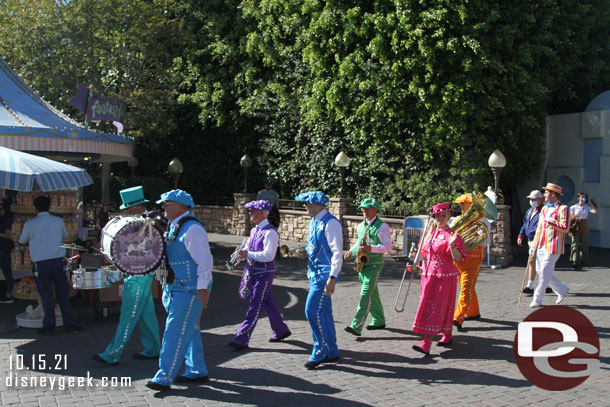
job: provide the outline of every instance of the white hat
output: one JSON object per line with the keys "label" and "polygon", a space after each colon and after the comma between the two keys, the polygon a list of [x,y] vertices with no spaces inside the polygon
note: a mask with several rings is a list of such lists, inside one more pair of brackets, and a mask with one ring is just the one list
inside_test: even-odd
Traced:
{"label": "white hat", "polygon": [[542,199],[543,197],[542,193],[538,190],[534,190],[530,192],[530,194],[525,198],[536,199]]}

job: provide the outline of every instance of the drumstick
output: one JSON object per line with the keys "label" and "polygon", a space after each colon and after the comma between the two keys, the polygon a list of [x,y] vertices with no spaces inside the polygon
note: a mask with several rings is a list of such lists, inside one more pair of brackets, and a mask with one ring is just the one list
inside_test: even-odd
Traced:
{"label": "drumstick", "polygon": [[522,298],[523,292],[523,290],[525,286],[525,281],[529,271],[530,265],[529,260],[529,256],[528,258],[528,262],[526,266],[522,284],[518,302],[518,307],[520,307],[520,303]]}

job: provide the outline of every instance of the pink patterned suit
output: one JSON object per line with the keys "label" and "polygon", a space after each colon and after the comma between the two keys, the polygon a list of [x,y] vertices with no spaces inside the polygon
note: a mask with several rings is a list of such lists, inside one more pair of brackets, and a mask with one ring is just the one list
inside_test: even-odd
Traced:
{"label": "pink patterned suit", "polygon": [[[451,334],[456,298],[458,270],[453,262],[449,240],[454,231],[447,227],[441,230],[436,229],[429,233],[423,243],[422,254],[424,258],[420,287],[420,302],[415,317],[413,328],[413,332],[422,333],[426,335],[435,335],[439,333]],[[455,242],[456,248],[462,253],[463,259],[466,258],[464,241],[458,236]]]}

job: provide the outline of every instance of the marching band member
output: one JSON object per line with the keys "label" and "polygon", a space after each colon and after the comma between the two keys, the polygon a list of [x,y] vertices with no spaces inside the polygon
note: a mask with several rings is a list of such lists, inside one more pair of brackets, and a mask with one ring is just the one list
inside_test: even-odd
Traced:
{"label": "marching band member", "polygon": [[[159,327],[152,295],[152,285],[155,273],[145,275],[125,276],[119,323],[113,339],[104,352],[92,356],[93,360],[104,364],[117,365],[125,346],[137,324],[139,328],[142,343],[144,350],[133,355],[137,359],[157,359],[160,351],[160,340]],[[141,216],[146,209],[144,204],[150,202],[144,198],[142,185],[119,191],[122,201],[120,208],[133,216]]]}
{"label": "marching band member", "polygon": [[544,188],[545,205],[542,209],[537,227],[533,246],[530,251],[536,250],[536,271],[540,277],[530,308],[540,307],[547,287],[549,285],[558,296],[555,304],[560,304],[568,293],[569,289],[561,280],[554,275],[556,261],[564,252],[565,238],[569,225],[569,207],[561,203],[558,197],[562,195],[562,187],[549,182]]}
{"label": "marching band member", "polygon": [[389,226],[376,215],[382,206],[373,198],[367,198],[362,200],[358,208],[362,209],[364,220],[358,227],[358,241],[344,255],[344,259],[348,260],[354,255],[359,256],[362,252],[368,256],[368,262],[362,266],[362,270],[358,274],[362,286],[361,295],[356,314],[350,325],[346,327],[345,331],[359,337],[369,313],[372,317],[372,323],[365,328],[369,330],[385,329],[386,324],[384,312],[377,285],[383,266],[384,253],[390,252],[392,248],[391,236]]}
{"label": "marching band member", "polygon": [[324,208],[329,199],[325,194],[319,191],[309,191],[296,196],[295,200],[304,202],[308,215],[312,217],[309,227],[307,248],[308,258],[308,276],[310,287],[305,309],[306,315],[312,329],[314,343],[312,353],[305,365],[306,369],[313,369],[323,363],[335,362],[339,360],[339,353],[336,341],[336,334],[333,317],[331,296],[335,290],[335,283],[342,266],[342,248],[343,244],[342,227],[339,221]]}
{"label": "marching band member", "polygon": [[422,246],[421,254],[424,258],[422,269],[420,288],[420,302],[415,317],[412,331],[425,334],[423,341],[418,345],[414,345],[413,349],[428,356],[431,348],[432,337],[442,332],[443,336],[438,343],[439,346],[449,346],[452,342],[452,325],[457,287],[457,277],[459,272],[454,263],[461,260],[465,254],[465,247],[462,238],[448,226],[451,208],[449,203],[441,203],[433,206],[430,216],[435,219],[429,231],[420,242]]}
{"label": "marching band member", "polygon": [[[213,261],[205,229],[198,220],[191,215],[190,210],[195,205],[191,195],[182,190],[176,189],[162,194],[157,204],[162,203],[170,225],[166,234],[168,264],[171,269],[170,282],[173,276],[173,282],[164,285],[162,301],[168,313],[159,360],[159,369],[154,378],[145,385],[151,389],[160,391],[169,390],[172,383],[202,382],[208,380],[208,373],[204,358],[199,322],[203,308],[207,308],[212,284],[212,271]],[[184,374],[176,377],[183,360],[186,367]]]}
{"label": "marching band member", "polygon": [[[462,261],[454,263],[460,273],[458,278],[460,285],[460,290],[453,318],[453,323],[461,332],[464,320],[473,320],[480,319],[480,313],[477,294],[475,288],[476,283],[483,259],[484,255],[484,248],[489,242],[489,235],[491,228],[489,221],[484,217],[476,221],[483,224],[488,233],[488,237],[477,246],[468,252],[466,258]],[[467,193],[458,197],[454,202],[459,204],[463,215],[471,206],[473,201],[471,193]]]}
{"label": "marching band member", "polygon": [[273,334],[269,342],[279,342],[289,337],[292,333],[284,322],[273,297],[272,290],[272,285],[275,273],[275,264],[274,260],[279,240],[279,236],[275,227],[270,224],[267,218],[272,208],[271,203],[265,200],[257,200],[245,204],[244,208],[248,209],[250,221],[256,225],[251,231],[245,248],[239,252],[238,259],[246,259],[246,263],[239,292],[240,297],[244,300],[250,298],[249,307],[244,321],[236,333],[234,341],[229,343],[231,347],[237,350],[247,349],[253,331],[259,318],[262,308],[267,313]]}

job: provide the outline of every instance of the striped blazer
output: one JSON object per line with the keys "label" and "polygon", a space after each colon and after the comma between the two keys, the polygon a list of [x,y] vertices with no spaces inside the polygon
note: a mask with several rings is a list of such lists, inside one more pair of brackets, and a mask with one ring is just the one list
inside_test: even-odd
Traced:
{"label": "striped blazer", "polygon": [[[552,213],[554,209],[544,205],[541,211],[533,245],[537,249],[544,247],[549,254],[564,254],[565,238],[568,231],[569,223],[569,207],[560,203],[557,209]],[[547,219],[547,214],[551,211],[550,219]]]}

